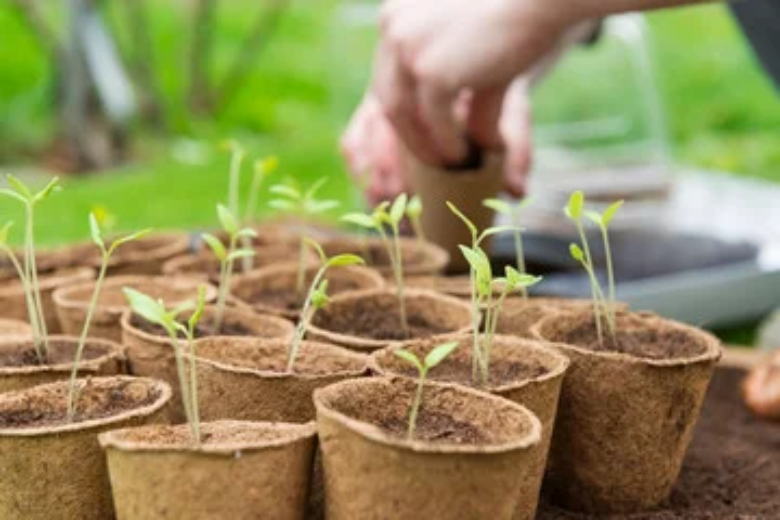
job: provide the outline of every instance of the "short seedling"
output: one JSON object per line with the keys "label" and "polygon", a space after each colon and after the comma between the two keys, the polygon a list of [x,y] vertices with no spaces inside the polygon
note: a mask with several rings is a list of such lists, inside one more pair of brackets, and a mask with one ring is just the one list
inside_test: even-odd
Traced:
{"label": "short seedling", "polygon": [[92,240],[99,249],[101,254],[101,266],[92,294],[78,344],[75,358],[69,379],[67,411],[68,422],[72,422],[75,416],[76,404],[79,393],[76,389],[76,380],[92,319],[99,300],[99,296],[104,282],[112,255],[120,246],[138,239],[148,234],[151,230],[147,229],[114,240],[107,249],[103,239],[97,216],[92,212],[89,217],[90,231]]}
{"label": "short seedling", "polygon": [[[500,314],[507,296],[516,291],[523,291],[539,282],[542,278],[520,273],[510,266],[505,266],[505,276],[500,278],[493,278],[491,265],[489,259],[482,248],[478,246],[471,248],[460,245],[460,249],[472,269],[473,294],[477,295],[472,305],[472,312],[476,323],[480,322],[481,312],[484,308],[483,330],[476,332],[476,346],[474,350],[474,356],[483,385],[487,385],[489,378],[490,363],[495,335],[497,328]],[[474,382],[478,377],[474,373]]]}
{"label": "short seedling", "polygon": [[[602,321],[606,323],[608,331],[614,342],[616,330],[616,303],[614,274],[609,241],[608,227],[617,212],[623,204],[622,200],[615,202],[606,209],[603,214],[593,211],[585,211],[585,197],[581,191],[576,191],[571,195],[564,212],[568,218],[574,222],[582,245],[570,244],[570,255],[583,266],[589,278],[594,311],[594,317],[599,343],[603,343],[603,326]],[[583,215],[596,224],[600,229],[602,237],[607,269],[608,287],[608,294],[606,298],[596,275],[593,260],[582,220]]]}
{"label": "short seedling", "polygon": [[428,353],[422,362],[412,353],[403,349],[394,350],[395,355],[415,367],[418,372],[418,382],[416,391],[409,415],[407,435],[407,440],[413,440],[419,412],[422,402],[425,381],[429,371],[440,363],[453,352],[458,345],[458,342],[448,342],[437,346]]}
{"label": "short seedling", "polygon": [[[483,200],[483,205],[508,218],[513,226],[513,238],[516,261],[516,270],[522,274],[526,274],[526,268],[523,245],[522,234],[522,229],[520,226],[520,212],[531,203],[531,199],[527,198],[513,204],[504,200],[495,198]],[[525,299],[528,295],[527,292],[524,288],[520,293]]]}
{"label": "short seedling", "polygon": [[222,328],[225,309],[235,262],[237,259],[254,256],[254,251],[250,249],[242,249],[238,248],[239,241],[245,237],[251,238],[256,236],[256,232],[250,228],[241,228],[234,214],[224,205],[217,204],[217,213],[220,223],[228,238],[228,243],[227,247],[215,236],[203,233],[202,237],[220,262],[220,271],[218,293],[215,316],[213,325],[215,333],[219,333]]}
{"label": "short seedling", "polygon": [[350,254],[343,254],[328,258],[319,244],[312,240],[306,238],[306,243],[316,251],[321,261],[321,265],[311,282],[289,351],[287,371],[292,372],[302,342],[309,326],[317,311],[325,307],[330,302],[327,292],[328,282],[324,277],[330,268],[364,264],[363,259],[358,256]]}
{"label": "short seedling", "polygon": [[[487,366],[481,358],[480,335],[479,330],[481,319],[481,308],[479,287],[480,283],[487,286],[488,291],[492,282],[478,279],[477,274],[472,264],[470,271],[471,283],[472,287],[471,291],[473,350],[472,360],[473,364],[473,377],[476,382],[480,367]],[[451,212],[462,221],[470,233],[471,237],[471,245],[470,249],[480,253],[485,257],[488,268],[490,264],[489,260],[480,247],[484,240],[492,236],[507,232],[515,231],[513,226],[497,226],[486,229],[480,233],[475,224],[452,203],[448,201],[447,205]]]}
{"label": "short seedling", "polygon": [[[393,201],[392,205],[386,201],[379,204],[370,214],[352,213],[343,216],[342,220],[369,230],[374,230],[378,232],[383,242],[392,265],[397,295],[401,328],[405,332],[409,331],[404,293],[404,269],[400,241],[400,225],[407,211],[408,198],[406,194],[401,194]],[[386,227],[391,231],[389,237]]]}
{"label": "short seedling", "polygon": [[[163,301],[154,299],[144,294],[129,288],[123,289],[133,311],[148,321],[159,325],[165,329],[168,334],[174,351],[181,395],[186,417],[190,428],[192,442],[198,448],[201,443],[195,341],[195,334],[196,328],[202,316],[205,304],[205,291],[202,286],[199,290],[195,308],[185,325],[176,320],[178,315],[192,307],[191,303],[183,305],[174,310],[167,310]],[[186,345],[182,344],[179,334],[183,334],[186,339]]]}
{"label": "short seedling", "polygon": [[278,197],[270,201],[270,206],[275,209],[295,215],[299,218],[300,236],[298,267],[296,282],[296,293],[300,301],[304,298],[305,273],[307,261],[306,250],[306,242],[304,234],[304,224],[307,219],[320,215],[339,206],[338,201],[318,198],[318,193],[328,179],[321,178],[305,191],[297,187],[292,181],[282,184],[271,186],[270,191]]}
{"label": "short seedling", "polygon": [[36,356],[40,363],[45,363],[48,355],[48,333],[44,314],[38,278],[38,271],[36,263],[34,230],[35,226],[35,210],[39,203],[47,199],[52,192],[60,189],[58,178],[52,179],[41,191],[34,193],[20,180],[12,175],[8,175],[7,179],[12,189],[0,189],[0,194],[16,199],[24,205],[26,221],[24,247],[24,257],[23,270],[24,276],[19,275],[23,285],[30,321],[30,325],[33,331],[33,339]]}

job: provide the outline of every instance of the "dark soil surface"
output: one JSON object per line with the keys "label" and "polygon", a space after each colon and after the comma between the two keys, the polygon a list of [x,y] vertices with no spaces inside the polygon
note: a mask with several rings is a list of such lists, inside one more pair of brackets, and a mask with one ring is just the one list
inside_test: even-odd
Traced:
{"label": "dark soil surface", "polygon": [[[498,359],[493,359],[491,363],[487,387],[498,387],[536,378],[548,372],[544,366],[534,360],[528,360],[523,362]],[[463,359],[449,358],[429,372],[428,379],[440,382],[448,382],[461,384],[465,386],[478,388],[482,385],[475,385],[472,376],[472,365],[470,360]],[[397,364],[394,368],[395,372],[413,378],[417,376],[416,368],[410,366]]]}
{"label": "dark soil surface", "polygon": [[450,331],[435,324],[430,323],[421,316],[412,314],[407,317],[408,325],[408,330],[402,329],[398,312],[389,312],[385,309],[366,306],[348,308],[352,312],[327,313],[327,308],[315,317],[317,324],[328,330],[344,334],[379,340],[402,340],[422,338],[444,333]]}
{"label": "dark soil surface", "polygon": [[[41,366],[42,364],[38,358],[32,343],[28,344],[23,344],[21,348],[15,349],[0,350],[0,367],[4,368],[15,367]],[[44,364],[62,364],[72,362],[75,357],[77,346],[77,342],[60,342],[52,341],[49,345],[49,354]],[[86,343],[83,354],[83,361],[91,360],[106,354],[107,350],[103,347],[99,347]]]}
{"label": "dark soil surface", "polygon": [[[260,287],[241,299],[250,304],[261,304],[265,306],[287,311],[300,311],[304,303],[305,294],[299,297],[298,293],[294,287],[277,288],[268,288]],[[334,276],[328,278],[328,294],[332,296],[338,294],[362,288],[360,284],[348,278]],[[304,286],[306,292],[312,281],[312,277],[307,274]]]}
{"label": "dark soil surface", "polygon": [[[111,387],[105,385],[98,388],[91,387],[92,382],[88,379],[77,404],[75,423],[115,416],[127,411],[145,407],[155,402],[159,397],[159,390],[150,390],[148,386],[139,382],[123,381]],[[56,427],[67,423],[67,384],[61,384],[54,391],[38,394],[31,393],[22,406],[0,407],[0,428],[29,428]]]}
{"label": "dark soil surface", "polygon": [[[613,520],[668,520],[675,519],[698,520],[761,520],[780,519],[780,423],[762,421],[751,414],[744,405],[740,396],[740,386],[745,374],[741,369],[716,369],[692,442],[685,459],[680,477],[667,503],[657,510],[638,514],[608,517]],[[596,517],[568,512],[543,504],[538,515],[539,520],[584,520]]]}
{"label": "dark soil surface", "polygon": [[[239,323],[233,322],[225,321],[219,331],[215,331],[213,326],[208,320],[197,325],[195,329],[195,339],[216,336],[254,336],[255,333]],[[166,330],[162,327],[156,324],[151,323],[134,314],[131,319],[131,324],[135,327],[151,335],[168,338],[169,336]],[[179,336],[184,337],[180,332]]]}
{"label": "dark soil surface", "polygon": [[[414,436],[415,440],[441,442],[471,445],[483,443],[487,441],[483,434],[473,425],[467,422],[458,421],[446,414],[434,412],[427,412],[422,407],[418,415]],[[408,431],[408,419],[388,418],[377,426],[400,438],[406,438]]]}

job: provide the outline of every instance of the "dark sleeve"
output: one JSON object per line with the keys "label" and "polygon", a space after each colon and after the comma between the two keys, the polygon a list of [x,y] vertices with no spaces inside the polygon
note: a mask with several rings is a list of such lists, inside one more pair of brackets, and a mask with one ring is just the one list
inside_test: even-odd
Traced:
{"label": "dark sleeve", "polygon": [[771,75],[775,82],[775,86],[780,90],[780,0],[743,0],[730,3],[730,7],[747,37],[750,41],[757,56],[767,72]]}

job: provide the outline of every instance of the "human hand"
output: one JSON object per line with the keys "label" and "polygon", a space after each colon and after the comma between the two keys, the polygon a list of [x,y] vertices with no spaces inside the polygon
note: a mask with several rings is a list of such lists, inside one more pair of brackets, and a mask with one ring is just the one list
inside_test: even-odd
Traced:
{"label": "human hand", "polygon": [[[363,188],[366,196],[372,205],[385,200],[390,200],[409,188],[401,154],[401,147],[394,129],[384,115],[377,99],[368,93],[354,114],[341,140],[341,149],[351,174]],[[512,196],[520,197],[524,195],[527,175],[531,165],[531,121],[526,82],[518,79],[508,91],[501,115],[500,132],[505,153],[504,168],[504,189]],[[463,114],[469,99],[465,97],[460,100],[457,112]]]}

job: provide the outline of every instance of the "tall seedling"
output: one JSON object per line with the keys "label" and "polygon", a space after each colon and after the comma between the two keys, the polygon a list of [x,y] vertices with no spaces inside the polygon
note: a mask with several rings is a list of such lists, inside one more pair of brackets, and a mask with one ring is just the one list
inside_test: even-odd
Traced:
{"label": "tall seedling", "polygon": [[[606,323],[608,331],[614,342],[616,323],[616,303],[614,273],[609,240],[608,228],[618,210],[623,204],[622,200],[615,202],[606,209],[603,214],[593,211],[585,211],[585,195],[580,191],[575,191],[570,197],[569,201],[564,210],[565,215],[574,222],[582,245],[570,243],[570,255],[582,265],[586,272],[590,281],[594,312],[594,317],[599,343],[603,343],[603,326],[602,321]],[[582,220],[583,215],[600,227],[607,269],[608,287],[608,293],[606,297],[595,273],[593,260]]]}
{"label": "tall seedling", "polygon": [[26,225],[25,230],[23,272],[24,276],[20,278],[24,287],[26,302],[32,330],[36,355],[40,363],[44,363],[48,355],[48,337],[39,284],[35,253],[35,210],[39,203],[47,199],[52,192],[59,189],[59,181],[55,176],[41,191],[34,193],[20,180],[12,175],[8,175],[7,179],[12,189],[0,189],[0,194],[10,197],[22,203],[25,210]]}
{"label": "tall seedling", "polygon": [[343,254],[328,258],[319,244],[312,240],[306,239],[307,244],[311,246],[318,254],[321,264],[310,285],[289,351],[287,371],[292,372],[302,342],[309,326],[317,311],[325,307],[330,301],[327,293],[328,281],[324,278],[329,268],[353,265],[360,265],[364,263],[363,259],[358,256],[350,254]]}
{"label": "tall seedling", "polygon": [[[404,332],[409,331],[404,293],[404,279],[403,260],[400,243],[400,225],[407,211],[408,198],[406,194],[401,194],[393,201],[392,205],[386,201],[379,204],[370,214],[352,213],[343,216],[342,220],[369,230],[374,230],[378,232],[384,244],[391,262],[395,281],[401,327]],[[391,233],[388,235],[387,227]]]}
{"label": "tall seedling", "polygon": [[217,214],[222,228],[228,236],[228,243],[227,247],[215,236],[203,233],[202,237],[220,262],[220,271],[218,293],[214,322],[213,326],[216,333],[221,331],[224,318],[224,313],[230,289],[230,285],[235,261],[239,259],[253,256],[255,252],[250,249],[240,249],[238,245],[240,240],[245,237],[251,238],[256,236],[256,232],[250,228],[241,228],[234,214],[224,205],[217,204]]}
{"label": "tall seedling", "polygon": [[[482,359],[480,344],[479,328],[481,319],[481,308],[478,285],[485,282],[480,281],[476,274],[478,274],[473,265],[470,265],[471,289],[471,294],[473,341],[472,349],[473,351],[472,359],[473,377],[476,382],[480,370],[480,366],[486,365]],[[488,238],[495,235],[506,232],[514,231],[514,226],[497,226],[488,228],[480,233],[475,224],[452,203],[447,201],[447,205],[451,212],[461,220],[468,230],[471,236],[471,245],[470,249],[481,252],[489,268],[490,266],[490,261],[479,246]],[[487,282],[489,291],[490,282]]]}
{"label": "tall seedling", "polygon": [[[260,192],[266,179],[278,169],[278,158],[275,156],[269,156],[254,162],[254,173],[247,201],[246,209],[244,214],[243,225],[248,226],[257,221],[257,208]],[[242,259],[242,268],[243,272],[247,272],[253,268],[253,256],[247,256]],[[247,250],[251,248],[251,239],[248,237],[243,237],[241,241],[242,249]]]}
{"label": "tall seedling", "polygon": [[[516,270],[522,274],[526,274],[526,268],[522,236],[522,229],[520,226],[520,212],[531,203],[531,199],[526,198],[514,204],[500,199],[484,199],[483,205],[508,218],[513,226],[513,239],[516,261]],[[524,288],[520,294],[525,298],[528,296],[527,292]]]}
{"label": "tall seedling", "polygon": [[394,352],[396,356],[414,366],[418,372],[418,380],[416,393],[411,407],[408,421],[407,440],[413,440],[416,427],[417,419],[422,402],[425,381],[430,370],[442,362],[445,358],[451,354],[458,345],[458,342],[449,342],[437,346],[426,355],[422,362],[412,353],[406,350],[399,349]]}
{"label": "tall seedling", "polygon": [[301,226],[300,235],[298,266],[296,281],[296,293],[300,301],[304,297],[306,261],[306,240],[304,236],[303,223],[308,219],[320,215],[337,207],[339,204],[336,200],[318,199],[318,192],[328,180],[325,178],[321,178],[305,191],[301,190],[291,181],[287,183],[271,186],[270,191],[277,197],[269,202],[272,208],[292,214],[298,217]]}
{"label": "tall seedling", "polygon": [[[182,400],[193,444],[197,447],[201,444],[195,340],[195,334],[196,328],[202,316],[205,303],[205,290],[202,286],[199,290],[196,306],[185,325],[177,321],[178,314],[191,307],[191,303],[169,311],[162,300],[156,300],[138,291],[128,288],[123,289],[133,311],[148,321],[159,325],[165,329],[169,336],[171,344],[174,350]],[[182,344],[179,334],[186,338],[186,343]]]}
{"label": "tall seedling", "polygon": [[147,234],[152,230],[146,229],[114,240],[107,249],[103,239],[97,216],[92,212],[89,216],[90,231],[92,240],[99,249],[101,254],[101,266],[92,294],[78,344],[75,358],[69,379],[67,411],[68,421],[72,422],[75,415],[77,397],[76,380],[92,319],[99,300],[99,296],[104,282],[112,255],[118,248],[127,243],[139,239]]}

